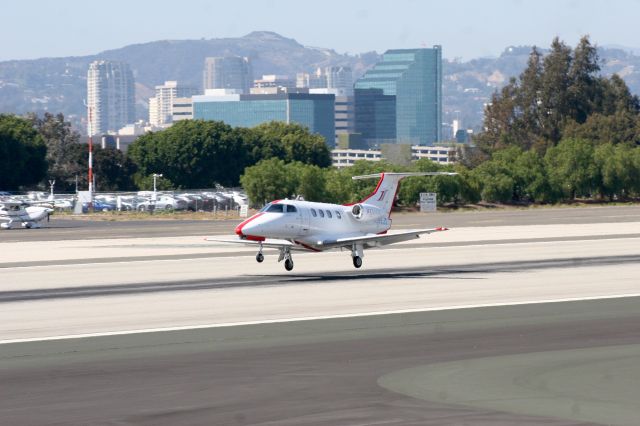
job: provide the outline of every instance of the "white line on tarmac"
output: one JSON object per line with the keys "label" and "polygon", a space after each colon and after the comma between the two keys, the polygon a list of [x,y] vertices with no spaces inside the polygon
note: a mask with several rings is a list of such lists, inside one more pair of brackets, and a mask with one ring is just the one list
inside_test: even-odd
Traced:
{"label": "white line on tarmac", "polygon": [[[202,253],[211,256],[206,256],[164,259],[162,254],[158,255],[158,259],[136,259],[136,257],[132,257],[126,260],[103,262],[94,262],[66,263],[67,259],[56,259],[44,262],[51,262],[50,264],[30,265],[13,266],[4,268],[2,270],[33,268],[62,267],[70,267],[103,265],[108,264],[117,264],[161,262],[175,262],[207,260],[228,260],[229,258],[254,257],[255,253],[254,247],[238,247],[238,249],[245,249],[246,253],[237,253],[232,256],[218,256],[227,252]],[[484,243],[472,244],[463,244],[464,247],[504,246],[505,245],[529,245],[533,244],[542,245],[556,245],[559,243],[569,243],[585,241],[580,239],[572,239],[553,241],[519,241],[514,238],[514,242],[502,240],[490,240]],[[440,244],[449,244],[453,242],[434,242],[433,245],[421,247],[405,247],[401,246],[378,248],[371,248],[366,250],[385,251],[398,251],[407,250],[416,251],[452,249],[460,248],[460,245],[437,245]],[[584,237],[595,237],[592,241],[604,242],[635,239],[640,240],[640,237],[606,238],[597,238],[601,235],[589,235]],[[298,256],[318,255],[319,253],[314,252],[302,251],[294,254]],[[330,249],[320,253],[338,253],[347,250],[335,249]],[[265,251],[278,251],[274,248],[265,248]],[[536,238],[531,239],[545,239],[548,237]],[[575,238],[582,238],[583,236],[575,236]],[[192,255],[188,252],[185,256]],[[73,260],[85,260],[83,259],[70,259]]]}
{"label": "white line on tarmac", "polygon": [[420,308],[400,310],[380,311],[363,312],[359,313],[316,316],[275,319],[255,321],[208,324],[129,330],[116,331],[42,337],[18,339],[0,340],[0,345],[5,344],[63,340],[136,334],[178,331],[202,329],[229,327],[265,324],[272,324],[329,319],[352,318],[379,315],[387,315],[411,313],[491,307],[526,305],[580,301],[623,298],[640,297],[640,293],[570,298],[546,299],[528,301],[506,302],[483,304],[460,305],[426,308]]}

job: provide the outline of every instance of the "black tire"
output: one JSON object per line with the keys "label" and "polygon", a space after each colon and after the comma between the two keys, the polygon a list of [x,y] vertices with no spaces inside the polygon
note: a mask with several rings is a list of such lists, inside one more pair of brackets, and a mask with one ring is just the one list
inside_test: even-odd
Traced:
{"label": "black tire", "polygon": [[173,206],[169,204],[168,203],[165,207],[165,210],[168,211],[173,210]]}
{"label": "black tire", "polygon": [[353,260],[353,264],[355,268],[359,268],[361,267],[363,262],[361,257],[357,256],[355,256],[351,259]]}
{"label": "black tire", "polygon": [[290,259],[286,259],[284,264],[285,268],[287,271],[291,271],[292,270],[294,265],[292,260]]}
{"label": "black tire", "polygon": [[143,205],[142,205],[138,207],[138,209],[141,213],[142,212],[146,211],[146,207]]}
{"label": "black tire", "polygon": [[256,260],[258,263],[262,263],[264,261],[264,257],[262,253],[258,253],[256,256]]}

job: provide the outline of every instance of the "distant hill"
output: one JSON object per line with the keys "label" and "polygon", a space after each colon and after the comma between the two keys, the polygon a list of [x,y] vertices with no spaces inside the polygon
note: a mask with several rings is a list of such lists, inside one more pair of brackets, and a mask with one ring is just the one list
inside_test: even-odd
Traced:
{"label": "distant hill", "polygon": [[[120,60],[129,63],[136,77],[137,117],[147,119],[147,98],[153,95],[153,87],[167,80],[174,80],[201,88],[204,58],[208,56],[238,55],[252,57],[255,78],[265,74],[285,74],[293,77],[298,72],[309,72],[328,65],[347,65],[352,67],[355,79],[380,59],[376,52],[353,55],[340,54],[331,49],[308,47],[273,32],[260,31],[251,33],[243,37],[202,40],[167,40],[131,45],[89,56],[8,61],[0,62],[0,112],[24,113],[29,112],[62,112],[80,129],[85,115],[83,101],[86,97],[86,73],[89,63],[98,59]],[[444,122],[450,122],[456,118],[461,119],[463,125],[479,129],[482,123],[483,107],[493,92],[507,83],[510,77],[519,75],[525,67],[531,46],[510,46],[498,58],[480,58],[464,62],[455,60],[444,60]],[[607,47],[599,49],[604,75],[619,73],[635,94],[640,94],[640,56],[636,56],[630,48]]]}
{"label": "distant hill", "polygon": [[129,63],[135,76],[138,108],[137,112],[138,118],[147,118],[146,111],[147,98],[153,95],[153,87],[167,80],[174,80],[200,88],[202,84],[202,72],[205,57],[229,55],[251,56],[256,79],[263,74],[283,74],[295,77],[296,72],[308,72],[328,65],[349,65],[358,76],[379,59],[375,52],[354,56],[338,54],[334,50],[306,47],[293,40],[271,32],[253,32],[243,37],[202,40],[167,40],[131,45],[89,56],[7,61],[0,62],[0,112],[24,113],[31,111],[41,112],[45,111],[62,112],[78,126],[85,113],[83,101],[86,97],[86,75],[89,63],[97,59],[117,60]]}

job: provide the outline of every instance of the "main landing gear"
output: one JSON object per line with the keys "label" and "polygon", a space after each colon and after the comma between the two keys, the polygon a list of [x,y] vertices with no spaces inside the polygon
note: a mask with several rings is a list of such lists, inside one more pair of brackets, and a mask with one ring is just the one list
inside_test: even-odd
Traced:
{"label": "main landing gear", "polygon": [[352,247],[352,253],[351,253],[353,264],[355,268],[359,268],[362,266],[363,262],[362,258],[364,257],[364,249],[363,245],[359,245],[355,244]]}
{"label": "main landing gear", "polygon": [[287,271],[291,271],[292,270],[294,265],[292,259],[290,258],[288,259],[286,259],[284,263],[285,268]]}
{"label": "main landing gear", "polygon": [[278,259],[278,263],[284,260],[284,265],[286,270],[289,271],[293,270],[294,265],[289,247],[284,247],[280,249],[280,254]]}

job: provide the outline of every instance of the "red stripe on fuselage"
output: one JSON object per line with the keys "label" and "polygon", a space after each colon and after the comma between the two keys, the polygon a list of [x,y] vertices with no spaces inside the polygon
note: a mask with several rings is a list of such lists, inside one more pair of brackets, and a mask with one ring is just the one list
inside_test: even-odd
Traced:
{"label": "red stripe on fuselage", "polygon": [[303,243],[299,241],[293,241],[297,244],[298,244],[307,249],[315,252],[319,252],[322,251],[313,247]]}
{"label": "red stripe on fuselage", "polygon": [[[242,232],[243,227],[245,226],[252,221],[256,219],[264,214],[263,212],[260,212],[240,223],[235,229],[235,233],[241,237],[245,237],[245,238],[249,239],[250,236],[244,235]],[[255,238],[260,238],[265,239],[262,237],[252,237]],[[261,240],[256,240],[259,241]]]}

